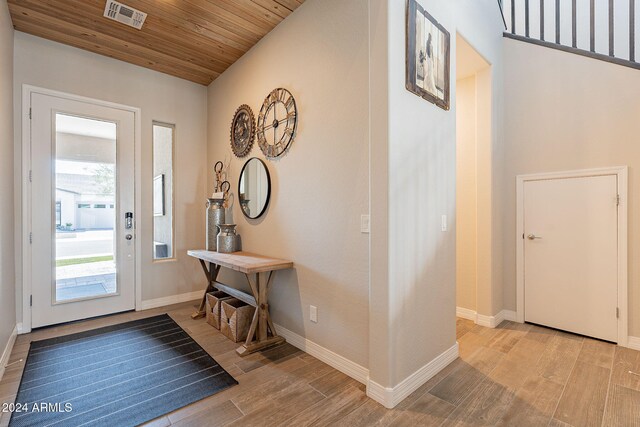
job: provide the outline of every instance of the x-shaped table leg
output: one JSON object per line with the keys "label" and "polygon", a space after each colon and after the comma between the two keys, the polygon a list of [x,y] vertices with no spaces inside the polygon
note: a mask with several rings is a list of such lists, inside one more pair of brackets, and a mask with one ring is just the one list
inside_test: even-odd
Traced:
{"label": "x-shaped table leg", "polygon": [[192,319],[196,319],[201,318],[206,316],[206,310],[205,312],[206,302],[206,294],[214,290],[215,290],[214,284],[217,279],[218,274],[221,266],[211,263],[208,269],[205,261],[199,260],[204,273],[207,278],[208,284],[202,299],[198,310],[191,315]]}
{"label": "x-shaped table leg", "polygon": [[[260,281],[260,273],[256,273],[254,282],[248,274],[245,275],[257,304],[256,310],[244,345],[236,350],[241,355],[245,355],[262,349],[268,347],[280,344],[284,342],[284,338],[278,336],[270,316],[268,301],[267,297],[274,277],[274,272],[270,271],[266,283]],[[271,336],[268,335],[270,330]]]}

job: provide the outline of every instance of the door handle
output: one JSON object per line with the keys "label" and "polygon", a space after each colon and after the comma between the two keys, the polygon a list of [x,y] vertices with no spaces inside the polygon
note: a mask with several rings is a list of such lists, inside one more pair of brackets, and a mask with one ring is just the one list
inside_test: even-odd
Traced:
{"label": "door handle", "polygon": [[535,234],[530,234],[526,237],[530,240],[542,239],[542,237],[534,235]]}

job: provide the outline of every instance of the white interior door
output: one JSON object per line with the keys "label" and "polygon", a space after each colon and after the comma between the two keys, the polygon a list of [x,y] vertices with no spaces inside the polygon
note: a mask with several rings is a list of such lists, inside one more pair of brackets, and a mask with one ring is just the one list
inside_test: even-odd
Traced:
{"label": "white interior door", "polygon": [[543,325],[614,342],[618,342],[616,309],[617,305],[617,268],[618,264],[617,227],[617,204],[618,184],[616,175],[530,181],[524,182],[524,293],[525,321]]}
{"label": "white interior door", "polygon": [[125,219],[125,214],[134,212],[134,166],[135,114],[130,111],[33,92],[31,98],[31,223],[32,241],[31,248],[32,270],[32,328],[135,309],[135,236],[133,222],[130,226]]}

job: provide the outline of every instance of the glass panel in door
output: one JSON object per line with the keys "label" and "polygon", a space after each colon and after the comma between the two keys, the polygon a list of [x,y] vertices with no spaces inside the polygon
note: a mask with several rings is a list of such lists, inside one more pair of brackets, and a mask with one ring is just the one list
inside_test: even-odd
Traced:
{"label": "glass panel in door", "polygon": [[55,118],[55,159],[54,172],[55,200],[55,246],[54,250],[55,280],[54,304],[108,296],[118,293],[115,255],[116,251],[115,227],[116,223],[116,189],[117,123],[56,113]]}

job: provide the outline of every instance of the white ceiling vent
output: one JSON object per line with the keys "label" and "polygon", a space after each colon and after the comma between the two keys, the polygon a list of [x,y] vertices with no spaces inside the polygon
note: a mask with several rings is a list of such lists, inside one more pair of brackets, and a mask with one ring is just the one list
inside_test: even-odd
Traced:
{"label": "white ceiling vent", "polygon": [[140,30],[144,24],[147,14],[113,0],[107,0],[103,16]]}

